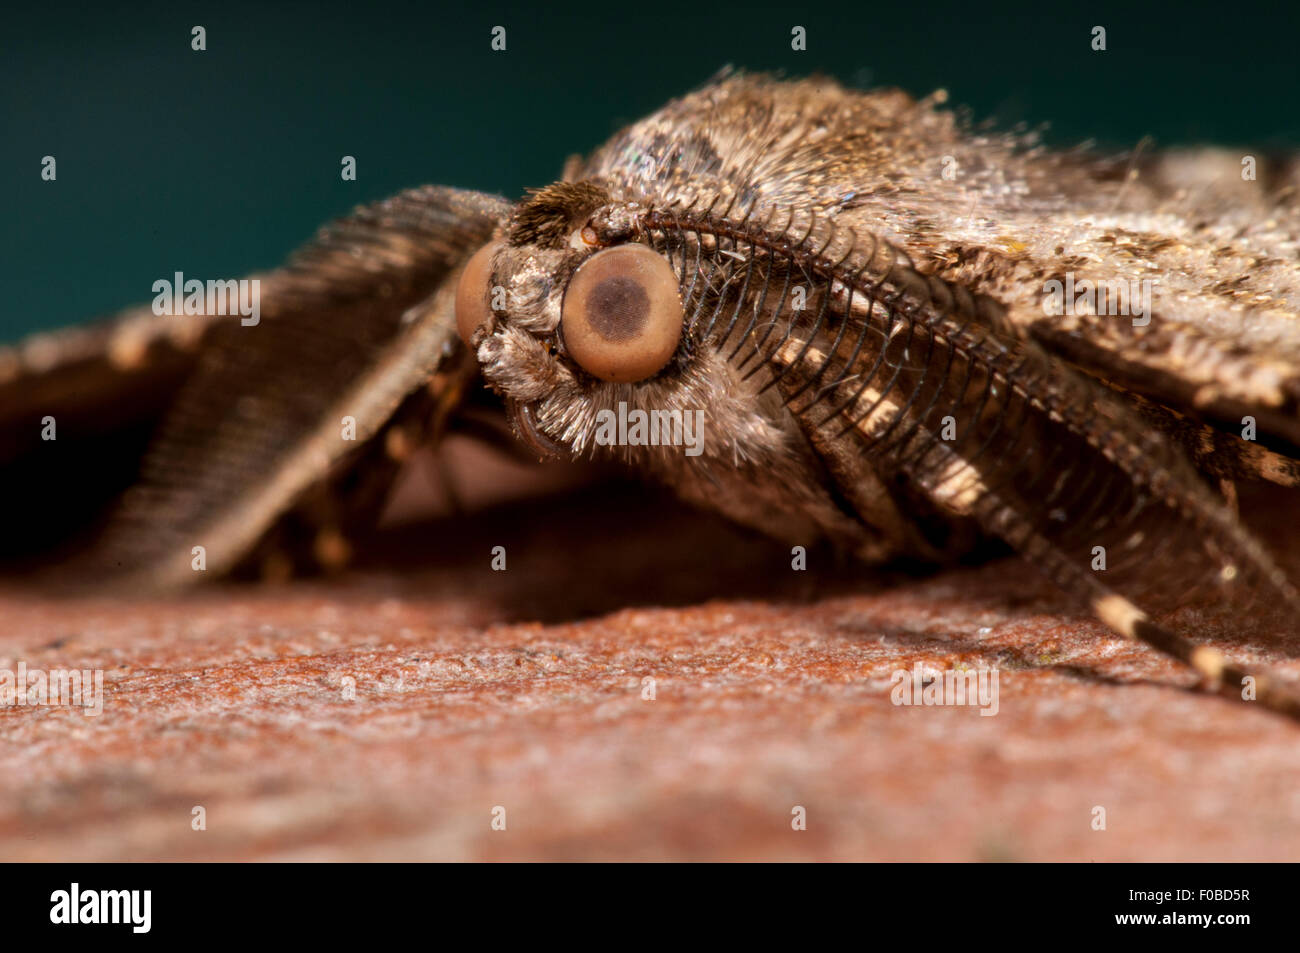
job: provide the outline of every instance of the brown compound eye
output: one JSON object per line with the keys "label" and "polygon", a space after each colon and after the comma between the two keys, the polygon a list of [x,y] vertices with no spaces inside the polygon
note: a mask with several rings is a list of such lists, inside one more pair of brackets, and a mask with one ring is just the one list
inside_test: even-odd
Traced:
{"label": "brown compound eye", "polygon": [[682,332],[683,310],[680,299],[677,278],[667,260],[643,244],[627,244],[597,252],[577,269],[566,290],[562,308],[561,325],[566,351],[584,370],[600,379],[613,382],[637,382],[661,370],[675,352]]}
{"label": "brown compound eye", "polygon": [[488,322],[492,315],[489,303],[492,259],[501,243],[491,242],[479,250],[469,259],[458,282],[455,299],[455,316],[460,337],[467,345],[478,327]]}

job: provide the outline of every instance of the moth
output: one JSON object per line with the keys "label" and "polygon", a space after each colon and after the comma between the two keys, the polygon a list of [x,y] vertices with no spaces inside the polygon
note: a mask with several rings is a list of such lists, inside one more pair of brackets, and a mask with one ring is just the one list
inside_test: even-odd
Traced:
{"label": "moth", "polygon": [[[633,125],[520,201],[442,187],[414,188],[326,227],[282,268],[260,276],[259,322],[206,314],[159,316],[146,306],[98,324],[34,337],[0,352],[0,455],[12,518],[6,547],[19,566],[43,546],[54,578],[71,583],[176,587],[197,581],[192,555],[201,547],[208,576],[261,562],[287,549],[298,562],[338,563],[373,521],[411,445],[440,441],[470,404],[491,394],[520,442],[540,457],[613,459],[672,487],[685,499],[796,545],[826,540],[869,564],[907,557],[942,563],[991,538],[1006,542],[1120,633],[1185,661],[1219,692],[1300,716],[1298,696],[1284,681],[1246,669],[1154,620],[1154,614],[1192,601],[1272,607],[1294,623],[1300,598],[1285,572],[1235,514],[1236,486],[1257,481],[1294,489],[1300,478],[1300,161],[1251,157],[1258,174],[1245,177],[1237,157],[1210,150],[1112,157],[1044,148],[1034,135],[983,130],[946,108],[942,92],[919,100],[897,90],[853,91],[828,80],[725,73]],[[683,421],[700,426],[694,454],[683,450]],[[41,440],[43,421],[57,421],[58,440]]]}

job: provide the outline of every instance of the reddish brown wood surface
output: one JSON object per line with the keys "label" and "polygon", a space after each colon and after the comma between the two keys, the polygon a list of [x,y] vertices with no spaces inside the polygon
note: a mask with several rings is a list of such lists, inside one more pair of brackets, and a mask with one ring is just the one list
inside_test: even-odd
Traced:
{"label": "reddish brown wood surface", "polygon": [[[1300,855],[1300,725],[1188,689],[1191,679],[1176,665],[1080,616],[1021,563],[1007,562],[919,577],[832,567],[815,551],[807,573],[791,572],[787,550],[632,490],[601,495],[588,491],[393,534],[367,563],[338,579],[274,587],[225,585],[162,601],[66,600],[13,591],[0,595],[0,666],[102,668],[107,700],[99,718],[53,707],[0,709],[0,857],[6,860],[493,859],[1012,859],[1016,860],[1295,859]],[[987,718],[971,707],[895,707],[890,674],[918,663],[936,672],[958,665],[999,667],[999,713]],[[1295,646],[1240,638],[1222,647],[1300,677]],[[490,571],[491,546],[507,546],[507,571]],[[806,809],[807,830],[791,830],[794,807]],[[193,807],[206,809],[206,830],[192,830]],[[505,807],[506,830],[491,829],[495,807]],[[1106,830],[1093,830],[1094,808],[1106,809]],[[655,679],[655,700],[643,699],[644,678]]]}

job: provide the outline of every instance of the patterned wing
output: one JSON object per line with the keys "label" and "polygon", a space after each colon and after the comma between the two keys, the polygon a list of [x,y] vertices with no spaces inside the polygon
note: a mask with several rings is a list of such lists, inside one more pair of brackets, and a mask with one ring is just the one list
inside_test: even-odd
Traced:
{"label": "patterned wing", "polygon": [[451,298],[456,270],[491,234],[510,209],[508,203],[494,196],[426,186],[364,208],[324,230],[281,269],[260,277],[260,321],[247,327],[236,317],[214,320],[144,456],[138,479],[110,515],[103,532],[85,558],[59,568],[72,585],[100,580],[104,574],[147,586],[180,586],[197,578],[193,554],[201,546],[206,572],[228,571],[307,490],[334,479],[360,457],[398,412],[436,412],[457,396],[475,369],[456,337]]}

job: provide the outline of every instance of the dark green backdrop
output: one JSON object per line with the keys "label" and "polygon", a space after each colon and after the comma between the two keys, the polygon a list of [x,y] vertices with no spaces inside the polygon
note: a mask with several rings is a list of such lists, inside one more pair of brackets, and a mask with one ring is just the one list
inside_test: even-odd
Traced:
{"label": "dark green backdrop", "polygon": [[[1067,145],[1088,138],[1123,148],[1150,134],[1161,144],[1208,141],[1257,149],[1300,146],[1300,74],[1294,6],[1180,4],[1149,10],[1089,3],[1015,13],[973,3],[805,4],[608,3],[601,6],[472,4],[469,14],[431,4],[222,4],[165,4],[117,11],[37,2],[0,16],[0,179],[5,190],[0,341],[149,300],[151,282],[179,270],[194,278],[225,277],[273,265],[326,219],[407,186],[437,182],[513,194],[556,178],[566,154],[588,150],[620,126],[704,80],[723,64],[801,74],[821,70],[858,85],[898,85],[920,95],[942,85],[979,117],[1050,124],[1049,140]],[[340,181],[340,156],[358,157],[358,181]],[[488,48],[493,25],[507,27],[507,52]],[[190,28],[207,28],[207,52],[190,51]],[[1091,27],[1107,27],[1107,52],[1090,50]],[[807,27],[808,51],[791,51],[790,29]],[[57,182],[40,180],[43,155],[57,157]]]}

